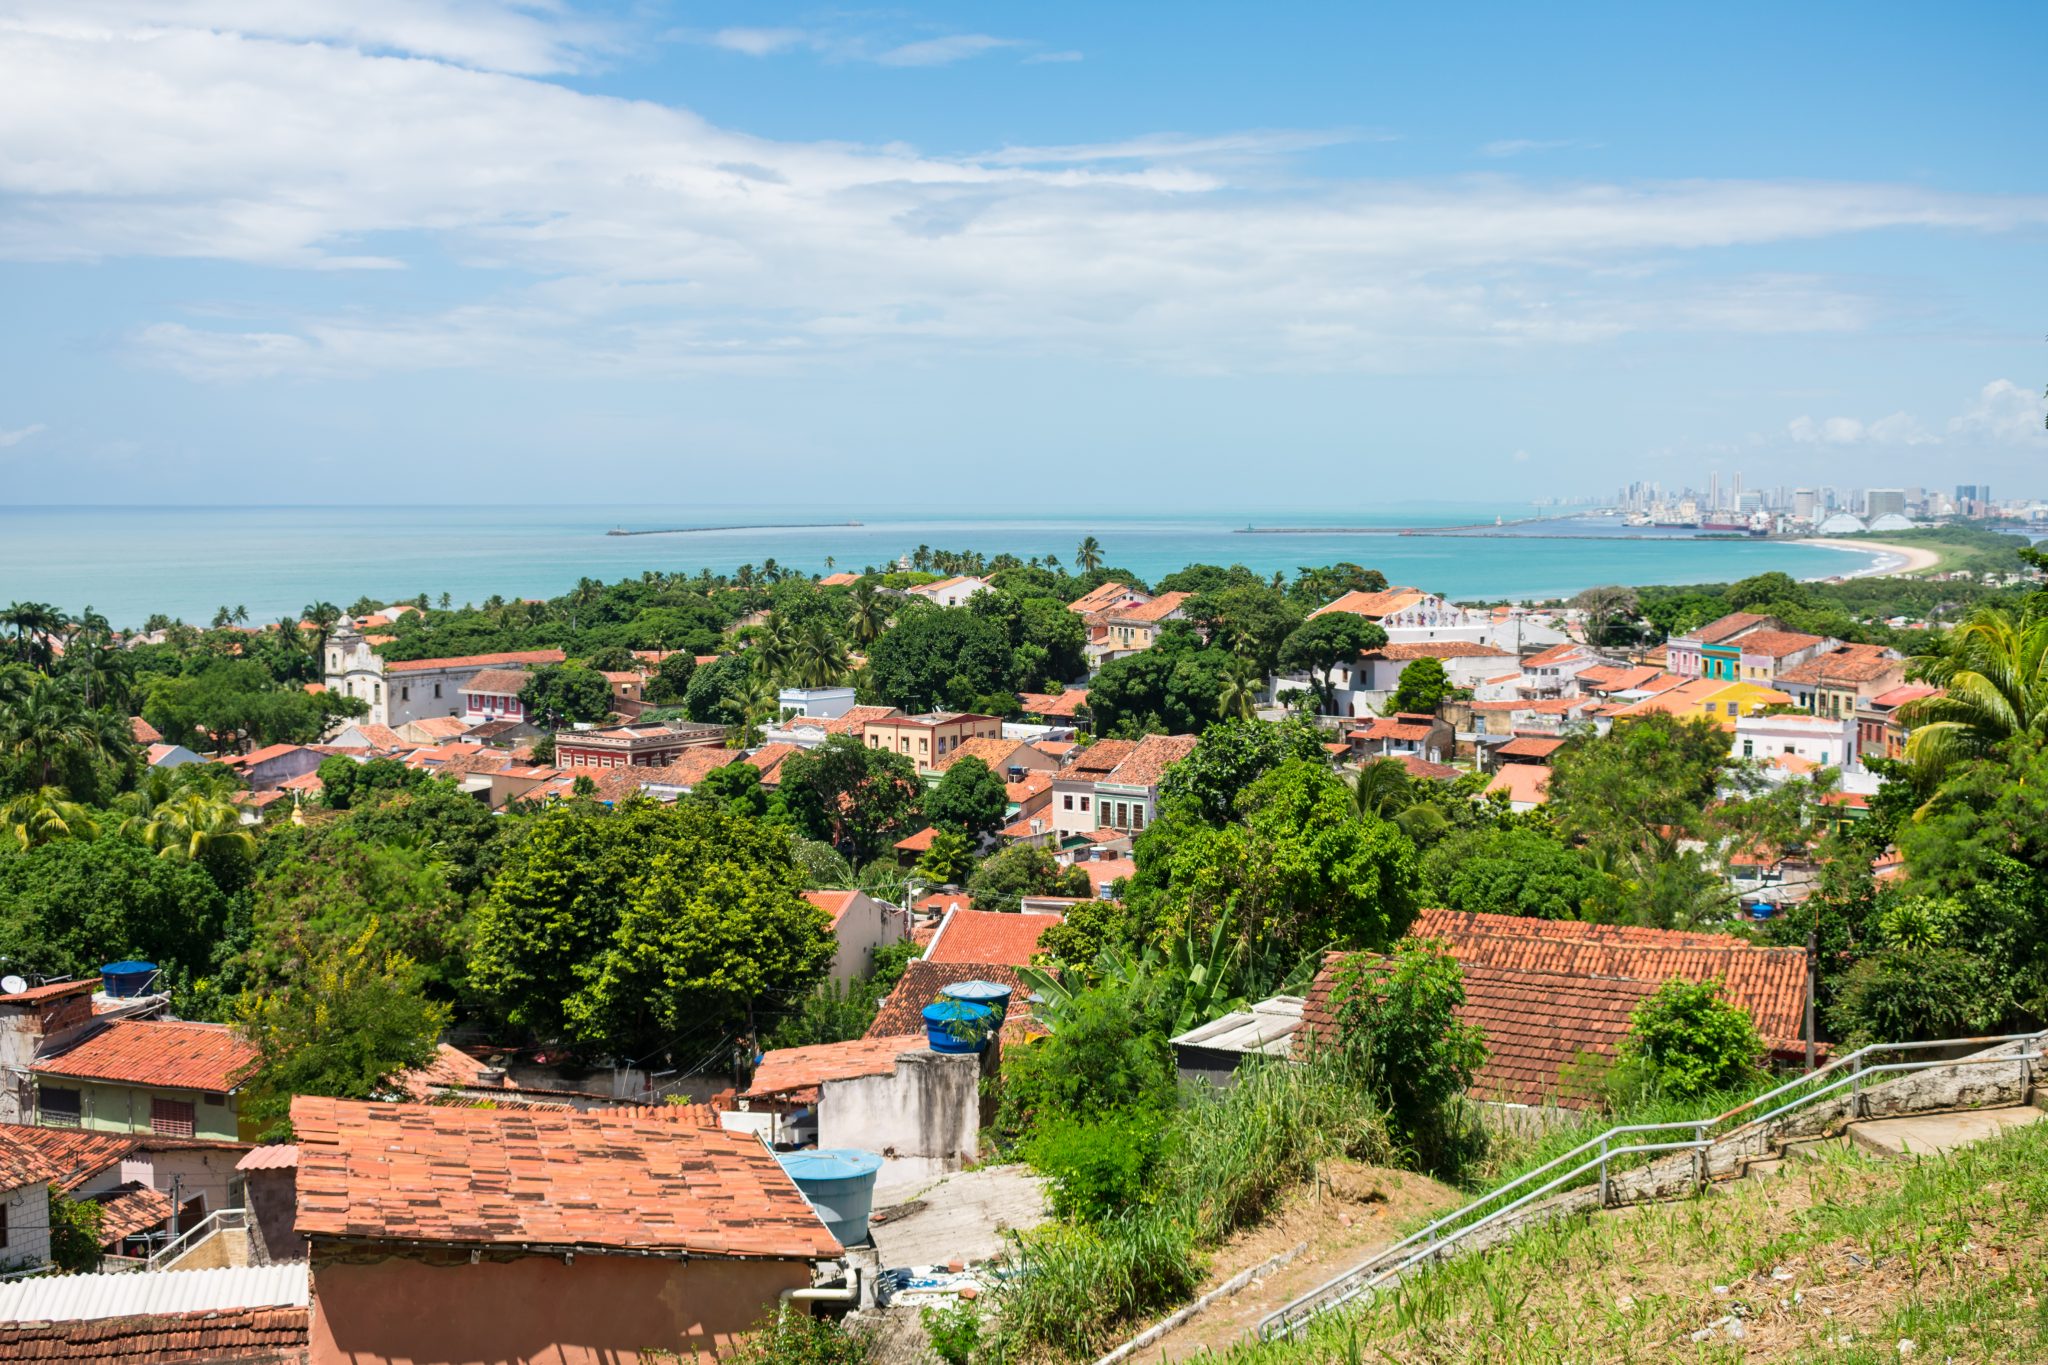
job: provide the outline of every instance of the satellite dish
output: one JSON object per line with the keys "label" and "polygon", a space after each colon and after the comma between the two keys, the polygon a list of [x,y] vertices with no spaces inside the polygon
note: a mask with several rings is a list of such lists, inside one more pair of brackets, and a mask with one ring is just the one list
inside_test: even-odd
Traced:
{"label": "satellite dish", "polygon": [[28,990],[28,983],[21,975],[10,974],[0,979],[0,991],[9,994],[19,994]]}

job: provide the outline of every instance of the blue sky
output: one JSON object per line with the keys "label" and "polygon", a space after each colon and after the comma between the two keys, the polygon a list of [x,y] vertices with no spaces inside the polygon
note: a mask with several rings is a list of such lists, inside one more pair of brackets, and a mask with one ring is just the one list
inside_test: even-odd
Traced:
{"label": "blue sky", "polygon": [[445,0],[0,0],[0,498],[11,502],[616,501],[643,487],[679,499],[871,506],[901,495],[938,510],[1128,498],[1153,511],[1601,493],[1626,479],[1877,485],[1976,482],[2048,495],[2040,390],[2048,374],[2048,112],[2032,66],[2037,14],[2016,4],[1746,6],[966,5],[846,10],[766,3],[591,5]]}

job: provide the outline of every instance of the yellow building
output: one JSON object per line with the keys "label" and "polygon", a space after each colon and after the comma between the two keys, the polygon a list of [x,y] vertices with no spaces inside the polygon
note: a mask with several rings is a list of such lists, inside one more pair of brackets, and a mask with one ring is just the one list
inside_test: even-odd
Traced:
{"label": "yellow building", "polygon": [[1713,719],[1725,729],[1733,729],[1736,718],[1759,714],[1772,705],[1794,705],[1794,698],[1789,694],[1753,681],[1736,681],[1714,678],[1698,678],[1635,703],[1616,714],[1616,720],[1657,713],[1670,714],[1684,718],[1704,717]]}

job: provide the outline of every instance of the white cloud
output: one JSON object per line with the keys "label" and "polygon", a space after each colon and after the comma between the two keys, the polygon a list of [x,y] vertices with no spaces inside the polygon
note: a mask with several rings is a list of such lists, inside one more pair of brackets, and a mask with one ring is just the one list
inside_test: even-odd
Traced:
{"label": "white cloud", "polygon": [[1855,418],[1842,416],[1820,419],[1802,415],[1788,423],[1788,433],[1794,441],[1802,444],[1910,446],[1938,444],[1941,438],[1925,429],[1917,419],[1904,412],[1896,412],[1885,417],[1866,422]]}
{"label": "white cloud", "polygon": [[1562,150],[1595,148],[1600,144],[1574,139],[1503,139],[1486,143],[1479,148],[1481,155],[1491,158],[1508,158],[1534,153]]}
{"label": "white cloud", "polygon": [[1076,50],[1040,51],[1024,58],[1025,64],[1071,63],[1084,60],[1084,54]]}
{"label": "white cloud", "polygon": [[11,430],[0,430],[0,449],[11,448],[47,429],[43,424],[38,423]]}
{"label": "white cloud", "polygon": [[768,56],[805,43],[808,38],[804,30],[792,28],[762,28],[736,27],[717,30],[706,39],[711,45],[755,57]]}
{"label": "white cloud", "polygon": [[2048,400],[2036,389],[2022,387],[2002,377],[1985,385],[1972,405],[1948,423],[1950,431],[1959,436],[2000,443],[2040,443],[2048,432],[2044,430],[2044,421],[2048,421]]}
{"label": "white cloud", "polygon": [[[134,18],[111,0],[82,0],[91,21],[26,0],[0,38],[0,259],[189,258],[305,270],[433,263],[439,311],[309,309],[244,329],[165,317],[130,338],[137,354],[197,378],[356,373],[392,366],[525,365],[623,370],[797,364],[835,355],[987,345],[1200,372],[1407,370],[1517,347],[1570,345],[1673,330],[1748,335],[1867,327],[1880,305],[1827,277],[1763,276],[1714,258],[1720,249],[1899,228],[1983,233],[2048,222],[2048,197],[1958,195],[1912,185],[1744,181],[1539,185],[1498,176],[1461,180],[1305,180],[1288,168],[1294,152],[1378,134],[1287,131],[1149,137],[941,158],[907,146],[776,141],[717,126],[682,108],[585,94],[511,69],[584,52],[521,27],[541,11],[443,0],[427,13],[485,12],[503,22],[446,56],[395,57],[339,31],[351,10],[313,5],[297,36],[250,37],[214,25]],[[407,11],[395,3],[366,8],[395,44]]]}
{"label": "white cloud", "polygon": [[917,67],[942,65],[982,55],[991,51],[1023,45],[1020,40],[1001,38],[984,34],[957,34],[905,43],[882,51],[874,58],[878,63],[886,66]]}

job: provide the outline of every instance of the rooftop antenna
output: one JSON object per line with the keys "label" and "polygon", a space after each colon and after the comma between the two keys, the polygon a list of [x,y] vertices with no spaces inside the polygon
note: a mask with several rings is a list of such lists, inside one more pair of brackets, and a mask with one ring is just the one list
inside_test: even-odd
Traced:
{"label": "rooftop antenna", "polygon": [[26,979],[17,974],[9,974],[4,977],[0,977],[0,991],[10,995],[23,993],[29,989]]}

